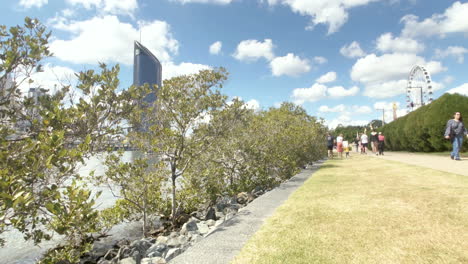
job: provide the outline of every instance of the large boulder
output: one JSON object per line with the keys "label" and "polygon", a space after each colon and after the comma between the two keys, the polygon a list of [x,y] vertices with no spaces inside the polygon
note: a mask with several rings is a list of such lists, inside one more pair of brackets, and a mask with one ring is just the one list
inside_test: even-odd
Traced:
{"label": "large boulder", "polygon": [[205,220],[216,220],[216,210],[212,207],[210,207],[207,211],[207,212],[205,216]]}
{"label": "large boulder", "polygon": [[167,250],[168,248],[169,247],[165,244],[155,244],[148,249],[146,253],[147,253],[147,257],[151,258],[154,257],[162,257]]}
{"label": "large boulder", "polygon": [[199,233],[203,235],[208,233],[209,232],[209,228],[207,224],[203,222],[201,222],[197,224],[198,229]]}
{"label": "large boulder", "polygon": [[164,236],[159,236],[157,239],[156,244],[167,244],[167,243],[169,239],[168,237]]}
{"label": "large boulder", "polygon": [[186,235],[188,232],[193,231],[198,231],[197,222],[193,220],[191,220],[189,221],[183,225],[180,232],[182,235]]}

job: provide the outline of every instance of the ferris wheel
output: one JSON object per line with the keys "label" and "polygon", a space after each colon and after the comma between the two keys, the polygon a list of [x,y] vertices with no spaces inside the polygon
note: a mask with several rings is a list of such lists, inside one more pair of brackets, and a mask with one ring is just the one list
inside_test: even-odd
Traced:
{"label": "ferris wheel", "polygon": [[409,75],[408,79],[406,92],[407,104],[407,111],[409,112],[418,108],[424,105],[431,103],[433,99],[433,91],[431,78],[429,72],[422,66],[417,65],[412,68]]}

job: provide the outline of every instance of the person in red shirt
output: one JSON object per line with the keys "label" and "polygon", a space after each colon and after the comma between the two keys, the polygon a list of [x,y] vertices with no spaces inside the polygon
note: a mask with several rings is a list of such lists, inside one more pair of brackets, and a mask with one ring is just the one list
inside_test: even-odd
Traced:
{"label": "person in red shirt", "polygon": [[385,137],[382,133],[383,132],[379,132],[378,139],[378,149],[379,153],[377,154],[381,155],[384,155],[384,153]]}

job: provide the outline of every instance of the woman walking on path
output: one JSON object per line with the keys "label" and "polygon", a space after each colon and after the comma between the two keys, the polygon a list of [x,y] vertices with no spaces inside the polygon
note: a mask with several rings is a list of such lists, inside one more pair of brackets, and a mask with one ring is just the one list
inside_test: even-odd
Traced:
{"label": "woman walking on path", "polygon": [[342,159],[343,149],[343,134],[338,134],[340,135],[336,138],[337,146],[337,151],[338,153],[340,158]]}
{"label": "woman walking on path", "polygon": [[376,131],[372,130],[372,132],[370,134],[370,140],[372,148],[372,152],[377,155],[378,153],[378,135]]}
{"label": "woman walking on path", "polygon": [[463,136],[468,134],[467,130],[464,125],[462,116],[460,112],[455,112],[454,117],[454,118],[448,121],[446,127],[445,133],[445,137],[446,139],[450,139],[453,147],[453,149],[451,153],[451,159],[460,160],[461,160],[460,157],[459,152],[462,146],[463,140]]}
{"label": "woman walking on path", "polygon": [[378,155],[385,155],[383,154],[384,150],[385,138],[383,134],[381,133],[383,132],[379,132],[378,135],[378,151],[379,151]]}

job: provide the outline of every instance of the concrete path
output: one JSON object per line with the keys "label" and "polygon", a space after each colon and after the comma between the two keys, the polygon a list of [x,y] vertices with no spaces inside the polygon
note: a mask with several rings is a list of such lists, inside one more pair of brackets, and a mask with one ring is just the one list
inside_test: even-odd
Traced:
{"label": "concrete path", "polygon": [[191,247],[186,251],[169,262],[171,264],[228,264],[237,255],[248,240],[261,226],[266,219],[271,216],[280,205],[320,167],[323,162],[319,162],[314,164],[311,168],[304,170],[300,173],[273,190],[264,194],[243,208],[231,219],[223,223],[214,231],[202,240]]}
{"label": "concrete path", "polygon": [[461,161],[450,160],[450,156],[442,156],[430,154],[425,154],[405,152],[385,152],[383,156],[377,156],[379,158],[396,161],[419,166],[452,173],[468,176],[468,157],[462,157]]}

